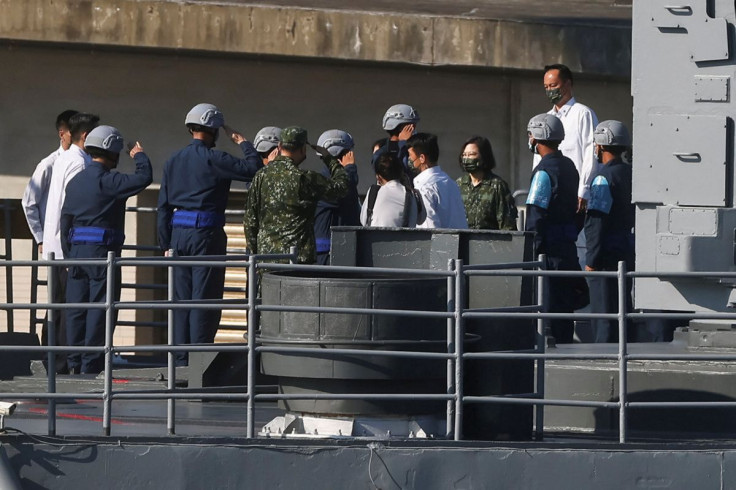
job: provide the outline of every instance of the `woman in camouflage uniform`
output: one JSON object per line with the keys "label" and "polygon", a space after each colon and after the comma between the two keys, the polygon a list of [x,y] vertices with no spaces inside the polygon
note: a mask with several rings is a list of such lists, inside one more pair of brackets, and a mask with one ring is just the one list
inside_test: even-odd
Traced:
{"label": "woman in camouflage uniform", "polygon": [[469,139],[463,144],[459,159],[459,164],[467,174],[457,180],[465,207],[469,228],[474,229],[488,229],[517,230],[516,222],[517,210],[512,195],[506,182],[492,172],[496,162],[493,153],[491,143],[486,137],[474,136]]}

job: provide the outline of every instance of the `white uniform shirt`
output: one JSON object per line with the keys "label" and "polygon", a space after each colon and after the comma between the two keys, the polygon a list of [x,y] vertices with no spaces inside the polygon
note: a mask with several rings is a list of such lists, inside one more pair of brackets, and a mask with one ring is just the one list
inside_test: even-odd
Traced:
{"label": "white uniform shirt", "polygon": [[58,158],[65,150],[61,146],[45,158],[38,164],[24,192],[22,199],[22,205],[29,228],[34,238],[37,243],[43,243],[43,229],[49,188],[54,164]]}
{"label": "white uniform shirt", "polygon": [[416,228],[440,228],[467,229],[468,225],[460,190],[456,182],[447,175],[438,165],[427,169],[414,178],[414,187],[421,194],[427,218]]}
{"label": "white uniform shirt", "polygon": [[[578,192],[578,197],[589,199],[590,186],[594,177],[597,173],[598,166],[593,151],[594,145],[593,134],[598,122],[597,116],[589,107],[577,102],[573,96],[558,112],[556,105],[547,113],[554,115],[560,119],[565,129],[565,137],[558,148],[564,155],[571,159],[575,165],[580,178]],[[534,155],[533,167],[536,167],[541,159],[540,155]]]}
{"label": "white uniform shirt", "polygon": [[68,182],[89,164],[92,158],[79,147],[73,143],[69,150],[60,155],[55,162],[48,194],[46,213],[44,223],[44,241],[43,252],[44,258],[48,259],[50,253],[54,252],[57,259],[63,258],[60,237],[60,215],[65,196],[65,189]]}
{"label": "white uniform shirt", "polygon": [[[364,201],[362,206],[360,219],[363,226],[380,227],[402,227],[404,219],[406,197],[407,189],[397,180],[392,180],[381,186],[377,193],[370,224],[368,221],[368,196]],[[417,205],[414,197],[410,195],[408,213],[409,211],[408,227],[415,227],[417,222]]]}

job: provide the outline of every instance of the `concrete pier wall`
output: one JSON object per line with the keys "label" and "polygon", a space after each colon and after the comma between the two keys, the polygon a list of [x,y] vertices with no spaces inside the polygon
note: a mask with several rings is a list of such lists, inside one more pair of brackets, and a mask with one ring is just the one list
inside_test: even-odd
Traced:
{"label": "concrete pier wall", "polygon": [[219,52],[410,63],[435,66],[444,65],[531,69],[554,60],[568,64],[576,71],[608,75],[628,75],[630,62],[630,23],[631,1],[577,0],[454,1],[426,0],[405,5],[385,1],[287,0],[263,0],[256,2],[207,0],[181,1],[163,0],[0,0],[0,36],[7,39],[78,43],[165,49],[190,49]]}
{"label": "concrete pier wall", "polygon": [[[299,124],[308,128],[313,141],[325,129],[343,128],[355,135],[363,191],[373,179],[368,166],[371,142],[384,135],[379,125],[388,106],[402,101],[414,105],[422,116],[420,130],[435,132],[440,136],[441,163],[452,176],[460,175],[455,161],[462,141],[475,133],[491,137],[500,173],[514,189],[528,186],[531,159],[526,150],[525,124],[530,117],[551,107],[542,90],[542,66],[556,62],[566,63],[576,73],[576,97],[593,108],[602,119],[615,118],[630,123],[631,0],[454,0],[424,0],[403,4],[387,0],[357,0],[347,3],[334,0],[197,0],[184,2],[169,0],[0,0],[0,104],[6,115],[0,138],[0,175],[9,176],[2,193],[18,198],[35,164],[56,146],[52,121],[57,113],[69,107],[101,114],[104,123],[118,126],[126,137],[140,139],[153,160],[157,180],[166,157],[189,139],[182,122],[189,107],[204,100],[221,106],[228,122],[251,138],[261,126]],[[238,151],[230,142],[221,142],[222,149]]]}
{"label": "concrete pier wall", "polygon": [[[498,164],[497,171],[514,188],[527,188],[531,171],[531,156],[527,150],[526,124],[529,118],[550,108],[542,88],[542,69],[531,71],[466,68],[435,68],[405,65],[310,60],[173,51],[113,50],[97,47],[35,45],[0,43],[0,66],[6,67],[0,77],[0,105],[6,113],[0,138],[0,175],[17,177],[6,181],[3,192],[8,197],[19,197],[37,162],[58,146],[53,125],[56,114],[68,108],[98,113],[103,123],[117,126],[126,138],[139,139],[153,160],[155,181],[160,179],[164,162],[173,151],[187,144],[189,136],[183,123],[187,111],[196,103],[208,101],[222,108],[227,122],[251,139],[263,125],[304,125],[315,143],[321,131],[338,127],[353,133],[363,192],[374,178],[369,167],[371,143],[386,134],[381,130],[381,119],[388,106],[402,101],[416,106],[422,119],[418,129],[439,134],[441,164],[454,178],[460,175],[457,158],[462,142],[474,133],[490,137]],[[575,84],[577,98],[595,109],[600,118],[631,121],[631,99],[627,80],[581,77]],[[237,154],[240,149],[222,137],[218,147]],[[320,169],[322,164],[312,155],[307,162],[309,168]],[[131,160],[124,156],[119,169],[132,171]]]}

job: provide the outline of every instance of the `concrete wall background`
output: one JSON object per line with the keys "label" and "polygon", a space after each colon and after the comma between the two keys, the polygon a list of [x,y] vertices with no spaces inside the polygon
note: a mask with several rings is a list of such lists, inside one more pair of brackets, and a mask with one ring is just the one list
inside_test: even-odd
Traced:
{"label": "concrete wall background", "polygon": [[[185,52],[118,51],[80,47],[50,47],[39,45],[0,44],[0,104],[5,115],[0,134],[0,175],[15,177],[7,180],[2,193],[9,197],[19,197],[37,162],[57,146],[53,124],[56,113],[69,108],[99,113],[104,123],[119,127],[125,137],[139,139],[153,160],[155,180],[159,181],[165,160],[172,151],[187,144],[189,137],[182,123],[186,112],[196,103],[206,101],[220,106],[228,123],[251,139],[261,126],[299,124],[307,128],[314,142],[323,130],[338,128],[349,130],[357,140],[356,154],[360,168],[361,191],[368,188],[373,178],[369,165],[371,143],[384,135],[380,127],[382,115],[391,104],[405,102],[416,106],[422,118],[420,129],[439,134],[442,166],[454,177],[461,175],[455,159],[464,140],[475,133],[490,137],[498,163],[497,171],[514,189],[528,187],[532,159],[526,148],[525,124],[531,116],[550,108],[542,90],[541,71],[445,68],[367,63],[306,61],[283,58],[202,55]],[[628,81],[594,78],[576,80],[576,98],[595,109],[600,119],[620,119],[630,125],[632,103]],[[219,148],[237,153],[238,148],[222,139]],[[314,158],[308,159],[307,168],[320,169],[321,164]],[[125,158],[119,169],[130,172],[134,166]]]}

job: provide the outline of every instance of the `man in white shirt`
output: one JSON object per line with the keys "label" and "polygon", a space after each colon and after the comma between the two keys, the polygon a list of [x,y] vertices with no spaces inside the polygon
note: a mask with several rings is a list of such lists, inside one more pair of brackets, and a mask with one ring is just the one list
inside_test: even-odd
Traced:
{"label": "man in white shirt", "polygon": [[22,205],[29,228],[38,246],[39,256],[43,251],[43,229],[48,193],[54,164],[59,156],[71,146],[71,135],[69,125],[69,119],[79,111],[67,110],[56,116],[56,127],[60,141],[60,146],[40,162],[37,166],[24,192],[22,199]]}
{"label": "man in white shirt", "polygon": [[[598,123],[597,115],[588,107],[576,101],[573,95],[573,79],[571,71],[567,66],[561,64],[545,65],[544,86],[547,97],[554,105],[548,113],[554,115],[560,119],[565,129],[565,138],[559,146],[559,150],[574,163],[580,177],[578,191],[578,214],[585,215],[591,182],[597,172],[597,163],[594,156],[594,150],[593,133]],[[540,161],[539,155],[535,155],[533,164],[534,168]]]}
{"label": "man in white shirt", "polygon": [[460,191],[455,181],[448,176],[437,164],[439,153],[438,141],[435,135],[427,133],[417,133],[407,140],[409,167],[419,174],[413,180],[415,189],[421,194],[427,218],[416,228],[438,228],[467,229],[468,227],[464,204],[462,200]]}
{"label": "man in white shirt", "polygon": [[51,252],[55,253],[55,258],[59,259],[63,258],[60,237],[60,213],[65,197],[65,189],[68,182],[87,165],[92,161],[89,156],[84,150],[84,144],[87,134],[99,124],[99,116],[85,113],[79,113],[70,118],[71,145],[69,149],[59,156],[55,163],[51,178],[47,201],[46,213],[44,221],[43,252],[43,258],[48,259]]}
{"label": "man in white shirt", "polygon": [[[71,145],[70,119],[79,111],[67,110],[58,115],[56,121],[56,127],[60,141],[60,147],[45,158],[38,164],[23,194],[22,203],[23,210],[31,232],[37,244],[39,256],[43,254],[44,230],[44,224],[47,206],[47,199],[53,173],[54,166],[57,160]],[[54,293],[53,302],[60,303],[65,302],[65,295],[66,271],[62,268],[57,268],[53,289]],[[54,310],[52,317],[57,345],[66,345],[66,333],[64,317],[59,310]],[[57,374],[64,374],[68,372],[65,355],[56,355],[55,368]],[[43,345],[49,345],[48,332],[48,325],[49,311],[42,325],[41,340]]]}

